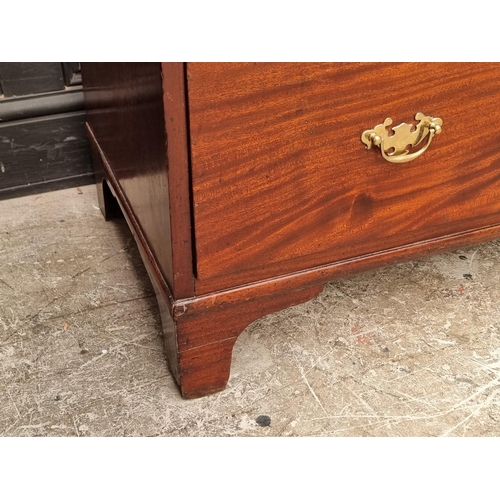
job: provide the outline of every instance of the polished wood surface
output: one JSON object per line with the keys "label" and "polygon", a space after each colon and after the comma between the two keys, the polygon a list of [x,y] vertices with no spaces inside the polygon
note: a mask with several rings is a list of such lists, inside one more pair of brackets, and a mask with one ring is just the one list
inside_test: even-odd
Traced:
{"label": "polished wood surface", "polygon": [[[500,149],[494,124],[500,91],[500,64],[213,64],[189,63],[187,67],[189,99],[191,150],[197,265],[197,294],[260,280],[495,224],[500,210]],[[423,156],[404,165],[389,164],[376,149],[368,151],[360,141],[360,134],[391,116],[394,125],[404,122],[415,123],[414,116],[418,111],[443,118],[443,131]]]}
{"label": "polished wood surface", "polygon": [[82,65],[82,72],[87,112],[87,123],[99,140],[100,147],[104,149],[108,160],[128,202],[134,207],[134,213],[139,223],[144,236],[156,258],[157,263],[169,285],[173,288],[173,276],[169,189],[167,172],[166,141],[162,98],[163,94],[160,63],[93,63]]}
{"label": "polished wood surface", "polygon": [[[260,316],[313,298],[328,281],[345,275],[494,238],[500,237],[500,154],[494,124],[500,81],[499,64],[326,64],[181,64],[177,63],[105,65],[90,63],[83,68],[88,108],[87,132],[92,146],[100,208],[108,219],[124,213],[156,292],[161,311],[167,360],[185,398],[199,397],[223,390],[229,377],[233,344],[245,326]],[[410,122],[417,111],[443,118],[443,132],[420,159],[398,166],[384,161],[378,150],[366,151],[359,134],[390,116],[395,123]]]}
{"label": "polished wood surface", "polygon": [[254,294],[250,293],[242,300],[211,301],[210,299],[195,303],[190,300],[175,305],[173,312],[173,321],[169,324],[169,319],[163,319],[164,335],[167,343],[175,341],[177,346],[176,355],[177,368],[173,371],[181,388],[182,395],[187,398],[199,397],[223,390],[226,386],[230,373],[232,351],[235,342],[242,331],[253,321],[265,315],[309,300],[317,295],[323,288],[323,284],[311,286],[308,282],[305,286],[273,292]]}
{"label": "polished wood surface", "polygon": [[98,197],[101,210],[107,220],[118,216],[118,206],[125,217],[135,239],[144,264],[153,285],[159,305],[162,321],[166,354],[170,369],[179,385],[182,396],[186,398],[196,398],[219,392],[225,388],[230,374],[232,352],[234,344],[240,334],[248,324],[262,316],[309,300],[318,294],[323,288],[324,280],[317,280],[314,284],[307,279],[293,288],[286,286],[275,287],[272,282],[268,282],[269,286],[256,290],[252,287],[240,288],[234,293],[176,300],[172,295],[169,288],[143,235],[138,221],[135,216],[133,208],[127,201],[124,193],[93,133],[89,127],[89,138],[92,146],[93,158],[97,177],[104,181],[97,183]]}
{"label": "polished wood surface", "polygon": [[164,117],[167,139],[167,154],[169,181],[171,227],[172,241],[173,288],[177,299],[194,295],[194,271],[191,218],[191,192],[189,156],[187,97],[185,93],[185,69],[183,63],[162,63],[162,74]]}

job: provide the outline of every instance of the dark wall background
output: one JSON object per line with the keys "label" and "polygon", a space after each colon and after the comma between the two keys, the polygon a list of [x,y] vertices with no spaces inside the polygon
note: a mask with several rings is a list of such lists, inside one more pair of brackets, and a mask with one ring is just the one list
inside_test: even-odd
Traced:
{"label": "dark wall background", "polygon": [[92,183],[94,180],[89,147],[84,128],[85,116],[80,67],[80,63],[0,63],[0,199],[2,199]]}

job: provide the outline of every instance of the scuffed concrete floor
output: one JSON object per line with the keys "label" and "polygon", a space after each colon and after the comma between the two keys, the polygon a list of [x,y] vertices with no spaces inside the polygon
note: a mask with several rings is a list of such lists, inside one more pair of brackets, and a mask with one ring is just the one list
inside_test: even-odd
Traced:
{"label": "scuffed concrete floor", "polygon": [[166,367],[157,304],[132,236],[123,220],[105,223],[98,209],[94,186],[79,188],[0,202],[0,434],[6,436],[498,436],[500,431],[500,241],[494,242],[378,270],[328,284],[321,295],[308,303],[262,318],[248,327],[236,342],[230,381],[226,391],[200,400],[182,401]]}

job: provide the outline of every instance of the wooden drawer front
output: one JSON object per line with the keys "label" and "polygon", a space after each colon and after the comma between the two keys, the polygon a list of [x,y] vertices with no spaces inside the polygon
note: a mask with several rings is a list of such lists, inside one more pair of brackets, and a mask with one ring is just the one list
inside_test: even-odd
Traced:
{"label": "wooden drawer front", "polygon": [[[497,126],[500,116],[500,64],[432,64],[414,63],[392,64],[213,64],[192,63],[187,68],[198,291],[205,291],[249,282],[498,223],[500,219],[500,151]],[[414,116],[419,112],[443,118],[443,131],[420,158],[408,163],[392,164],[383,159],[378,148],[366,150],[360,139],[361,133],[391,117],[394,125],[404,122],[415,123]]]}

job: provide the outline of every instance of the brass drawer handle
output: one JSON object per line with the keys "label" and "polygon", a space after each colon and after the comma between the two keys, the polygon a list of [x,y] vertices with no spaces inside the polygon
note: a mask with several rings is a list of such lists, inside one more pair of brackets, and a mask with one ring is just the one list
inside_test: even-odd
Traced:
{"label": "brass drawer handle", "polygon": [[[434,136],[442,132],[442,119],[438,117],[426,116],[419,111],[414,118],[420,122],[415,126],[404,123],[391,128],[392,133],[390,136],[387,127],[392,124],[392,118],[386,118],[383,124],[376,125],[373,129],[364,131],[361,137],[361,141],[365,144],[367,149],[371,149],[372,145],[378,146],[384,159],[393,163],[401,163],[408,162],[418,157],[425,152],[431,143]],[[421,143],[428,136],[427,144],[415,153],[409,153],[407,146],[410,145],[413,147]],[[393,152],[387,153],[393,147]]]}

